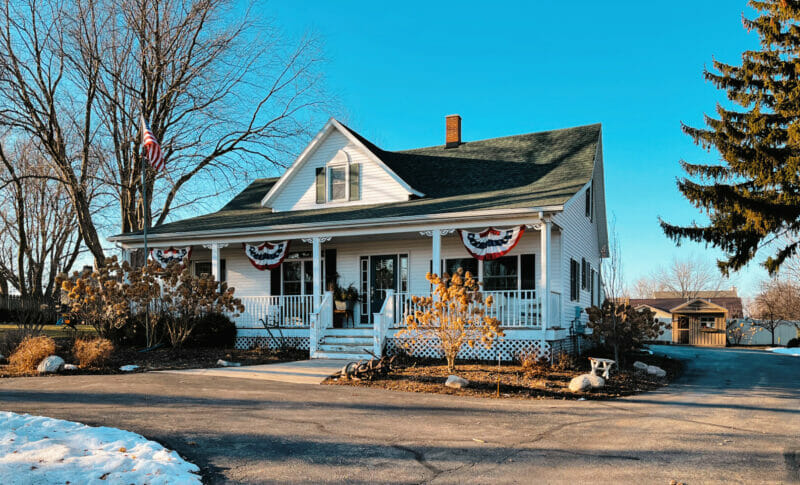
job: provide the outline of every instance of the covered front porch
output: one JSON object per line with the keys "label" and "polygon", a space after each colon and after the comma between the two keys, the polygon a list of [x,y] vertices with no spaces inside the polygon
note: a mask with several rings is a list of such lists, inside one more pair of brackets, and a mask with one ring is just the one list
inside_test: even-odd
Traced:
{"label": "covered front porch", "polygon": [[[272,269],[264,270],[254,267],[243,251],[242,239],[194,242],[188,245],[175,241],[168,246],[191,246],[190,266],[196,274],[209,273],[232,286],[246,309],[233,317],[238,329],[236,346],[274,345],[273,334],[288,340],[291,346],[309,348],[312,357],[324,356],[323,348],[339,335],[354,339],[353,345],[380,355],[387,339],[404,326],[405,318],[416,310],[411,297],[430,295],[431,287],[425,276],[428,272],[451,273],[461,268],[476,274],[485,296],[491,295],[495,302],[489,313],[500,320],[507,335],[528,340],[544,340],[561,329],[563,306],[560,291],[560,277],[557,264],[549,263],[559,251],[559,230],[549,221],[537,220],[525,226],[525,231],[514,248],[501,258],[490,261],[475,260],[466,250],[455,228],[360,231],[348,234],[317,235],[311,234],[285,239],[290,244],[284,260]],[[333,290],[351,286],[358,292],[358,299],[354,303],[337,302]],[[463,225],[464,230],[483,230],[486,226]],[[280,240],[280,236],[268,237],[268,241]],[[432,261],[440,262],[435,269]]]}

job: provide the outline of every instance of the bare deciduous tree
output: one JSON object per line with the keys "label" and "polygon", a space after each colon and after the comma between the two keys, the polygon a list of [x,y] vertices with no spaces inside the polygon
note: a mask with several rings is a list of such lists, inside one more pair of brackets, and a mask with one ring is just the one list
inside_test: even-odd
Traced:
{"label": "bare deciduous tree", "polygon": [[[319,88],[317,42],[305,38],[296,45],[287,45],[275,29],[256,19],[231,0],[0,0],[0,122],[35,139],[45,150],[57,176],[67,188],[85,244],[99,265],[105,260],[98,233],[99,219],[92,217],[92,207],[87,192],[92,180],[99,180],[106,189],[94,203],[114,202],[119,212],[105,215],[108,220],[120,221],[121,232],[142,229],[145,220],[158,226],[177,210],[191,206],[196,214],[198,202],[240,185],[250,172],[263,173],[290,160],[324,98]],[[157,173],[148,169],[145,185],[149,204],[143,204],[141,174],[144,168],[140,145],[140,113],[161,142],[168,170]]]}
{"label": "bare deciduous tree", "polygon": [[653,298],[656,292],[667,292],[674,294],[676,298],[690,299],[699,297],[701,293],[707,295],[713,295],[729,284],[729,280],[722,275],[711,260],[706,260],[696,256],[683,259],[674,258],[668,267],[659,267],[648,276],[639,279],[634,286],[634,292],[638,298]]}
{"label": "bare deciduous tree", "polygon": [[752,326],[761,328],[771,333],[771,344],[775,346],[775,330],[791,321],[800,321],[800,286],[786,280],[772,279],[762,283],[759,292],[753,300],[749,312],[753,319]]}
{"label": "bare deciduous tree", "polygon": [[1,277],[24,296],[48,297],[52,294],[56,275],[71,268],[81,251],[81,242],[77,227],[77,222],[64,186],[59,181],[49,180],[45,177],[48,166],[42,155],[31,142],[21,142],[7,149],[0,143],[0,185],[3,189],[0,193],[0,266]]}

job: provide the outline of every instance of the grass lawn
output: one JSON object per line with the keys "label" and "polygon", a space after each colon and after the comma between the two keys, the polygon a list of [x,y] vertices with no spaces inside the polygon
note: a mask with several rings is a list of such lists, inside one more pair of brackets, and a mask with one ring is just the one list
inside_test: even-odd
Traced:
{"label": "grass lawn", "polygon": [[[54,338],[67,337],[72,336],[72,331],[70,328],[63,325],[55,326],[57,325],[46,325],[44,328],[44,333],[48,336]],[[82,335],[94,335],[95,331],[93,327],[89,325],[76,325],[78,333]],[[16,324],[0,324],[0,334],[6,331],[16,330],[18,328]]]}

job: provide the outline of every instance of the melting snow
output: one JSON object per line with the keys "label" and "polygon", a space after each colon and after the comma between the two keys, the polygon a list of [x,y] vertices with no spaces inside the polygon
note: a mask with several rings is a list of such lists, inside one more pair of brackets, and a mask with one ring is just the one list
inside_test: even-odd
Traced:
{"label": "melting snow", "polygon": [[788,355],[796,356],[800,356],[800,348],[792,348],[778,347],[776,348],[766,348],[766,350],[771,352]]}
{"label": "melting snow", "polygon": [[175,452],[132,432],[109,427],[92,427],[79,423],[42,417],[0,411],[0,477],[14,484],[36,484],[73,483],[92,484],[129,483],[154,485],[163,484],[200,484],[199,468],[183,459]]}

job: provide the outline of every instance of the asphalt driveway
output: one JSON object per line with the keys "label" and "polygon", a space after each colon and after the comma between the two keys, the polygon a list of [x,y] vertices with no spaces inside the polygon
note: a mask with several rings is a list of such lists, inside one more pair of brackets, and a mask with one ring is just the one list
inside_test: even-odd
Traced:
{"label": "asphalt driveway", "polygon": [[689,483],[799,483],[800,475],[800,358],[747,350],[658,347],[653,349],[687,360],[686,374],[677,382],[661,391],[614,401],[491,400],[331,386],[318,386],[218,377],[153,373],[128,375],[0,379],[0,409],[124,428],[161,442],[201,466],[210,482],[296,483],[319,482],[382,483],[669,483],[672,479]]}

